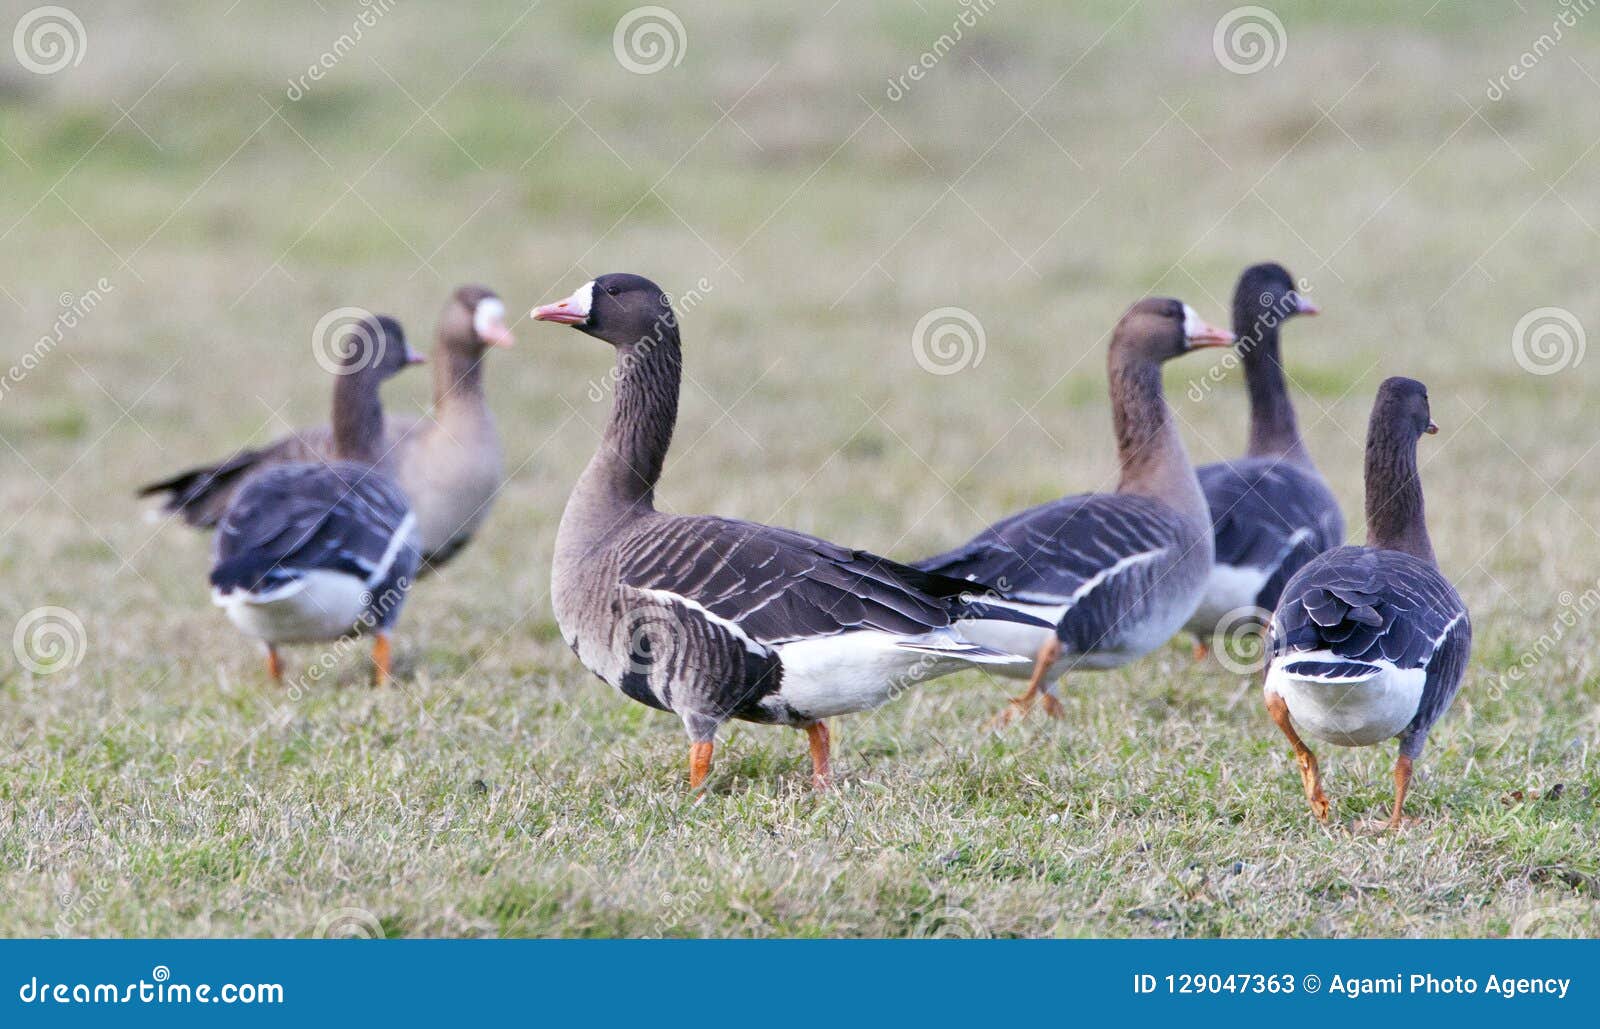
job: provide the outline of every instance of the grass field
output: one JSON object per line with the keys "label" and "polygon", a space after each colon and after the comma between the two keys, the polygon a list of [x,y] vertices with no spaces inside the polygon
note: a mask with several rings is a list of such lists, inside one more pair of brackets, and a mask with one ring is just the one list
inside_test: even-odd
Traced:
{"label": "grass field", "polygon": [[[0,50],[0,374],[0,636],[54,608],[65,653],[0,646],[0,932],[9,935],[941,935],[1366,936],[1593,935],[1600,930],[1600,672],[1592,590],[1600,573],[1600,359],[1581,360],[1582,328],[1600,332],[1600,13],[1538,43],[1574,5],[1407,5],[1270,0],[1264,58],[1213,44],[1233,4],[842,3],[784,17],[766,5],[672,1],[663,58],[613,48],[630,3],[326,4],[172,4],[163,16],[72,0],[66,57]],[[1337,821],[1311,821],[1286,746],[1263,712],[1257,683],[1171,645],[1128,669],[1068,679],[1066,720],[978,732],[1015,685],[962,673],[835,725],[837,790],[813,794],[800,733],[730,724],[704,801],[688,793],[682,725],[614,694],[584,671],[558,637],[546,595],[554,526],[608,410],[606,347],[525,313],[604,271],[638,271],[697,301],[683,316],[688,382],[661,503],[784,524],[905,559],[942,548],[1015,508],[1113,482],[1104,334],[1144,293],[1174,294],[1219,321],[1241,267],[1282,260],[1325,310],[1285,332],[1296,398],[1314,455],[1359,527],[1361,438],[1375,386],[1390,373],[1425,380],[1442,433],[1422,442],[1433,540],[1475,620],[1474,659],[1456,706],[1434,734],[1408,808],[1421,822],[1396,836],[1358,831],[1387,807],[1393,747],[1322,751]],[[270,687],[255,651],[208,602],[206,540],[179,525],[146,522],[131,493],[142,481],[324,417],[330,380],[311,359],[312,326],[347,304],[396,314],[423,344],[451,287],[471,280],[495,286],[520,317],[516,350],[491,355],[490,389],[511,476],[485,531],[452,567],[416,590],[400,628],[398,684],[373,691],[357,654],[297,698]],[[1237,372],[1203,387],[1214,353],[1169,365],[1168,389],[1197,462],[1241,451],[1246,404]],[[981,324],[983,347],[930,374],[912,344],[919,319],[949,306]],[[411,372],[385,391],[391,411],[426,407],[428,375]],[[3,0],[0,38],[31,14],[32,3]]]}

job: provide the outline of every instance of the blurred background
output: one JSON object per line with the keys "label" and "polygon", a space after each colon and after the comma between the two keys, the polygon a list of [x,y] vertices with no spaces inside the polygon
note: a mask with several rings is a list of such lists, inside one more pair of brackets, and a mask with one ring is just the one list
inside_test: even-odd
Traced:
{"label": "blurred background", "polygon": [[[1600,328],[1600,18],[1584,3],[1022,3],[982,0],[797,5],[350,1],[36,5],[5,1],[0,52],[0,631],[44,606],[68,610],[71,659],[43,673],[0,647],[7,766],[0,927],[99,932],[302,932],[351,904],[387,932],[914,932],[952,905],[963,933],[1508,933],[1527,911],[1558,910],[1560,928],[1593,926],[1596,685],[1589,612],[1563,623],[1600,573],[1597,374],[1585,332]],[[1360,525],[1362,436],[1375,386],[1392,373],[1424,380],[1442,433],[1422,444],[1433,539],[1477,623],[1474,672],[1430,755],[1433,826],[1386,859],[1344,843],[1329,878],[1381,880],[1376,894],[1310,881],[1277,844],[1240,838],[1257,814],[1315,854],[1294,775],[1249,682],[1190,666],[1183,648],[1077,685],[1069,728],[985,743],[972,729],[1001,688],[963,675],[883,713],[841,723],[841,759],[866,796],[806,806],[794,734],[742,728],[730,742],[721,842],[687,841],[707,879],[640,855],[645,840],[682,831],[681,727],[612,695],[577,667],[556,634],[546,595],[554,525],[609,409],[607,348],[581,334],[528,321],[527,311],[606,271],[641,272],[680,299],[688,377],[662,504],[774,522],[907,559],[950,545],[1008,511],[1115,481],[1103,361],[1108,329],[1140,295],[1175,295],[1224,325],[1237,273],[1259,260],[1281,260],[1324,311],[1285,330],[1285,355],[1304,432],[1353,525]],[[205,538],[145,517],[131,495],[139,483],[326,418],[331,378],[312,359],[318,319],[345,305],[396,315],[423,346],[452,287],[473,281],[499,290],[515,319],[516,349],[489,355],[488,384],[510,478],[489,523],[455,565],[416,593],[400,631],[407,686],[375,697],[352,664],[343,688],[289,704],[258,682],[257,656],[208,603]],[[1241,377],[1212,353],[1169,364],[1167,386],[1197,464],[1242,452],[1246,411]],[[1337,790],[1354,807],[1382,805],[1389,754],[1335,755]],[[390,411],[425,410],[430,378],[411,372],[385,388]],[[1528,682],[1493,686],[1554,630]],[[937,814],[895,795],[927,783]],[[1041,828],[1081,800],[1100,814]],[[863,838],[898,856],[856,854]]]}

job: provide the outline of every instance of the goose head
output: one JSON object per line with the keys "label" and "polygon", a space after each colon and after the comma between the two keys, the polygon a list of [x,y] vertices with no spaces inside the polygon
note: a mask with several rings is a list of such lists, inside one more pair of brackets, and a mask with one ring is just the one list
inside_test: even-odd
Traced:
{"label": "goose head", "polygon": [[1234,341],[1233,334],[1205,322],[1191,306],[1172,298],[1146,298],[1131,306],[1114,329],[1111,345],[1113,360],[1140,361],[1158,364],[1197,349],[1228,346]]}
{"label": "goose head", "polygon": [[409,347],[402,327],[396,319],[386,315],[369,315],[354,323],[335,351],[338,364],[338,374],[342,376],[369,376],[383,382],[410,365],[425,363],[425,358]]}
{"label": "goose head", "polygon": [[1240,276],[1233,299],[1234,329],[1241,341],[1255,337],[1259,329],[1275,329],[1288,319],[1301,315],[1318,315],[1321,309],[1302,293],[1286,268],[1280,264],[1268,262],[1250,266]]}
{"label": "goose head", "polygon": [[437,341],[446,348],[476,357],[486,347],[511,347],[515,340],[507,325],[505,304],[493,290],[483,286],[468,284],[456,289],[441,314],[436,332]]}
{"label": "goose head", "polygon": [[660,340],[669,334],[676,338],[676,319],[669,299],[655,283],[641,276],[623,273],[614,273],[601,276],[581,286],[565,299],[533,309],[532,316],[535,320],[568,325],[618,347],[627,347],[649,340]]}
{"label": "goose head", "polygon": [[1396,376],[1387,379],[1380,385],[1372,414],[1372,430],[1387,429],[1387,435],[1397,438],[1415,440],[1424,434],[1437,434],[1438,427],[1431,418],[1429,399],[1425,385],[1414,379]]}

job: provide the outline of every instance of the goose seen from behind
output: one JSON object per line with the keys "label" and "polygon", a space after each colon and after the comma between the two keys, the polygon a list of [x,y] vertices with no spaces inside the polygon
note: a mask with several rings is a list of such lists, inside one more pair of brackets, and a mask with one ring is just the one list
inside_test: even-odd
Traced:
{"label": "goose seen from behind", "polygon": [[601,443],[574,488],[558,526],[552,574],[552,598],[557,624],[583,665],[628,697],[681,718],[691,741],[689,785],[699,789],[710,771],[716,730],[729,719],[799,727],[808,734],[814,784],[821,789],[830,779],[830,741],[824,718],[879,706],[915,683],[976,664],[1004,664],[1017,660],[968,640],[967,629],[988,620],[1032,622],[1030,616],[987,608],[969,596],[984,587],[915,570],[887,559],[790,530],[728,518],[669,514],[655,508],[655,490],[676,423],[682,362],[678,324],[668,300],[654,283],[637,275],[609,274],[585,284],[565,300],[534,309],[533,318],[574,327],[616,348],[615,400]]}
{"label": "goose seen from behind", "polygon": [[335,382],[332,410],[332,459],[276,463],[248,477],[233,496],[219,523],[210,578],[213,600],[240,630],[263,641],[270,675],[281,682],[283,669],[277,648],[282,644],[328,642],[351,636],[371,635],[375,682],[385,682],[390,676],[390,635],[420,563],[415,517],[400,486],[374,466],[384,434],[379,385],[408,364],[422,361],[407,349],[399,325],[386,317],[364,318],[348,336]]}
{"label": "goose seen from behind", "polygon": [[1212,535],[1207,507],[1162,389],[1162,364],[1194,349],[1229,345],[1233,335],[1208,325],[1187,305],[1173,299],[1148,298],[1133,305],[1115,326],[1108,354],[1109,387],[1120,472],[1116,492],[1072,495],[1017,513],[989,527],[965,545],[916,564],[926,572],[1002,585],[1018,608],[1040,617],[1048,627],[982,622],[965,633],[975,641],[1028,659],[1028,665],[998,668],[1004,674],[1031,676],[1028,688],[990,723],[999,726],[1025,714],[1040,700],[1050,716],[1061,716],[1054,680],[1069,669],[1111,669],[1141,657],[1168,640],[1193,614],[1212,564]]}
{"label": "goose seen from behind", "polygon": [[1295,316],[1319,314],[1319,308],[1300,292],[1285,268],[1272,262],[1248,267],[1239,278],[1233,300],[1233,326],[1249,398],[1250,418],[1247,451],[1242,459],[1201,465],[1196,472],[1213,521],[1215,560],[1201,603],[1186,627],[1196,638],[1196,658],[1205,657],[1208,640],[1241,624],[1260,625],[1270,616],[1288,579],[1316,555],[1343,543],[1345,527],[1339,504],[1314,464],[1301,437],[1280,356],[1281,324]]}
{"label": "goose seen from behind", "polygon": [[[481,526],[503,482],[503,462],[500,440],[485,397],[481,367],[489,347],[510,347],[515,340],[506,325],[504,303],[492,290],[470,284],[456,289],[439,318],[433,355],[434,396],[432,414],[423,418],[387,416],[383,424],[374,462],[403,488],[417,518],[426,574],[453,558]],[[336,451],[335,428],[327,425],[294,432],[262,447],[241,451],[219,464],[198,467],[141,488],[139,496],[164,494],[162,510],[180,515],[188,524],[202,528],[214,527],[241,485],[255,472],[279,463],[330,460]]]}
{"label": "goose seen from behind", "polygon": [[1268,627],[1268,667],[1263,689],[1268,713],[1293,747],[1313,815],[1324,822],[1330,813],[1316,758],[1295,729],[1339,746],[1368,746],[1399,736],[1399,753],[1393,772],[1395,795],[1387,828],[1399,828],[1415,759],[1420,756],[1432,727],[1449,707],[1462,683],[1470,651],[1472,625],[1458,592],[1439,570],[1426,526],[1423,493],[1417,466],[1417,446],[1421,435],[1435,433],[1425,387],[1415,380],[1396,377],[1382,383],[1371,414],[1365,456],[1367,545],[1338,547],[1313,559],[1288,582]]}

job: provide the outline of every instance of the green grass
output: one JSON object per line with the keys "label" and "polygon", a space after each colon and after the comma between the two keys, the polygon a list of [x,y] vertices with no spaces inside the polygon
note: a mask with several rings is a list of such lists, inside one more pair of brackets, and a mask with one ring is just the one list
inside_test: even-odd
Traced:
{"label": "green grass", "polygon": [[[1509,340],[1526,311],[1556,305],[1600,333],[1592,275],[1600,194],[1600,20],[1586,19],[1497,104],[1484,88],[1551,26],[1552,10],[1396,14],[1391,5],[1273,4],[1289,35],[1282,63],[1252,76],[1227,73],[1211,54],[1212,27],[1233,4],[998,5],[898,103],[884,89],[953,24],[953,2],[782,15],[745,5],[673,2],[689,40],[680,65],[640,77],[613,60],[610,33],[631,4],[398,4],[298,103],[284,92],[353,23],[354,3],[283,16],[249,1],[177,5],[158,20],[109,3],[73,3],[89,34],[83,63],[50,76],[32,75],[0,51],[0,297],[10,366],[103,276],[113,288],[0,402],[0,635],[45,604],[70,609],[85,627],[80,664],[35,675],[0,645],[0,933],[304,935],[353,908],[389,935],[1594,935],[1600,927],[1599,625],[1585,614],[1520,682],[1496,684],[1600,575],[1595,357],[1547,377],[1522,371]],[[1254,682],[1193,662],[1178,641],[1130,668],[1068,680],[1066,720],[978,733],[1013,686],[964,673],[836,725],[838,790],[812,793],[799,733],[730,725],[705,799],[688,795],[682,727],[595,682],[559,640],[547,601],[549,556],[559,511],[607,412],[587,394],[608,368],[600,343],[522,318],[516,351],[491,356],[490,391],[513,473],[486,530],[454,566],[416,591],[401,626],[399,684],[374,692],[356,655],[297,698],[266,685],[255,654],[206,599],[207,541],[177,526],[143,522],[130,492],[147,478],[324,416],[329,385],[310,358],[310,328],[331,307],[356,304],[398,315],[421,342],[455,283],[489,282],[521,313],[604,271],[641,271],[677,294],[710,283],[684,323],[689,383],[662,503],[773,522],[906,558],[943,547],[1019,506],[1110,483],[1115,472],[1103,384],[1104,332],[1144,292],[1176,294],[1218,320],[1242,266],[1271,257],[1307,279],[1326,314],[1288,329],[1288,354],[1307,437],[1353,523],[1359,523],[1361,436],[1376,383],[1399,372],[1427,381],[1442,434],[1422,443],[1434,543],[1474,613],[1476,652],[1461,697],[1433,736],[1409,804],[1420,823],[1393,837],[1358,831],[1387,807],[1392,748],[1323,752],[1337,822],[1317,827]],[[1245,399],[1237,374],[1191,401],[1209,357],[1171,366],[1168,388],[1197,461],[1238,452]],[[940,306],[966,307],[986,330],[984,361],[949,377],[920,370],[909,340],[918,318]],[[411,374],[386,393],[394,411],[426,405],[427,376]],[[7,1],[0,33],[34,5]]]}

